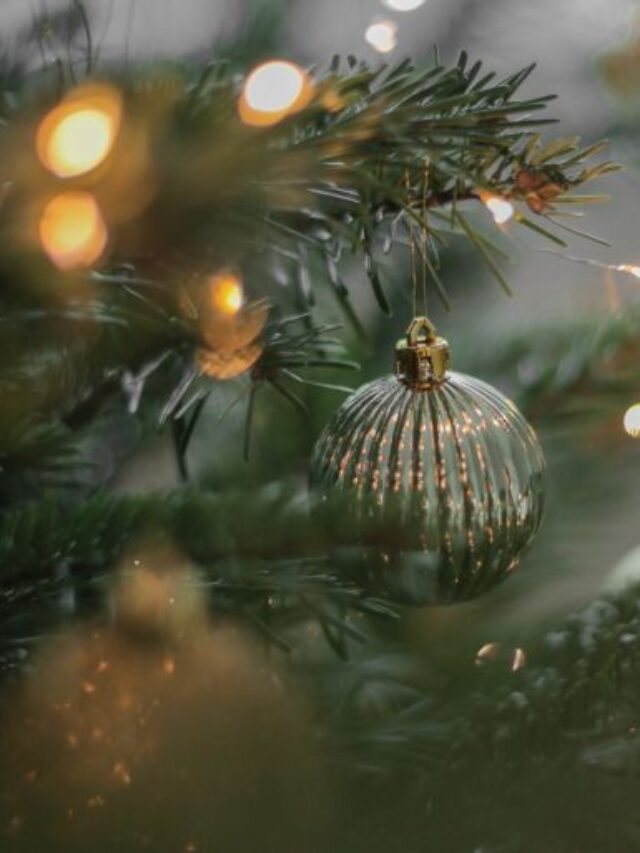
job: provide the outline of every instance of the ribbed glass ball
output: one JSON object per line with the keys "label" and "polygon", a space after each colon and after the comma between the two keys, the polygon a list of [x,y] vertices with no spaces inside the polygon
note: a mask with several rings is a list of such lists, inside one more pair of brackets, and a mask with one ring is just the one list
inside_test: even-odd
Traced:
{"label": "ribbed glass ball", "polygon": [[325,499],[339,495],[351,522],[375,528],[376,521],[396,518],[411,535],[410,553],[381,553],[380,569],[390,576],[394,588],[413,603],[445,603],[472,598],[492,587],[518,568],[518,560],[540,525],[544,501],[544,457],[536,434],[513,403],[493,387],[473,377],[450,371],[443,381],[426,390],[413,390],[393,375],[366,384],[344,402],[319,438],[312,459],[311,484]]}

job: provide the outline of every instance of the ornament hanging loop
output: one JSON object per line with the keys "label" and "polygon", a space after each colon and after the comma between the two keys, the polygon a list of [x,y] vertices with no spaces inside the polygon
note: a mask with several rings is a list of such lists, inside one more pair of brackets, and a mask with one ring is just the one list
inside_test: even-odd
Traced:
{"label": "ornament hanging loop", "polygon": [[434,326],[427,317],[421,316],[413,319],[408,328],[406,335],[396,343],[396,373],[401,382],[414,390],[427,390],[444,381],[450,360],[449,343],[443,338],[438,336]]}

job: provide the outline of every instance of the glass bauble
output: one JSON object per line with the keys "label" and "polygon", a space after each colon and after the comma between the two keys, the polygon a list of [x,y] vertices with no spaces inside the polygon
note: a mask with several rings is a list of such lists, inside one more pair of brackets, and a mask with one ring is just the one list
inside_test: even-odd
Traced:
{"label": "glass bauble", "polygon": [[368,383],[345,401],[319,438],[312,457],[311,484],[326,500],[336,494],[355,525],[366,525],[369,531],[377,522],[395,518],[411,535],[410,560],[402,550],[384,551],[379,564],[399,596],[415,604],[452,602],[476,597],[512,573],[540,525],[544,501],[544,458],[537,436],[513,402],[483,380],[448,370],[448,347],[425,318],[418,318],[397,348],[397,373]]}

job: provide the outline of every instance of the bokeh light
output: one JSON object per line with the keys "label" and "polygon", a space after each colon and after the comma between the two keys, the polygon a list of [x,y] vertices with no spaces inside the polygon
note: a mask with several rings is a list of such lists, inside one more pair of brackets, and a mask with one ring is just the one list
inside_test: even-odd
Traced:
{"label": "bokeh light", "polygon": [[527,664],[527,657],[525,652],[521,647],[510,648],[496,642],[491,642],[483,645],[476,654],[475,661],[477,666],[484,667],[490,664],[498,663],[515,673],[522,669]]}
{"label": "bokeh light", "polygon": [[417,9],[424,4],[425,0],[383,0],[384,4],[389,8],[395,11],[406,12],[412,11]]}
{"label": "bokeh light", "polygon": [[69,270],[79,267],[87,267],[94,263],[103,252],[107,242],[107,230],[98,205],[92,194],[82,191],[69,191],[54,197],[46,206],[42,214],[39,225],[39,237],[44,250],[54,264],[62,270]]}
{"label": "bokeh light", "polygon": [[623,420],[624,428],[628,435],[634,438],[640,438],[640,403],[636,403],[629,408],[625,413]]}
{"label": "bokeh light", "polygon": [[640,279],[640,267],[635,265],[627,264],[623,264],[616,267],[619,271],[627,273],[635,277]]}
{"label": "bokeh light", "polygon": [[514,650],[512,659],[511,668],[512,672],[517,672],[525,666],[527,661],[525,651],[519,647]]}
{"label": "bokeh light", "polygon": [[39,126],[36,139],[36,146],[39,158],[45,167],[58,177],[69,178],[84,174],[98,167],[110,154],[118,132],[121,118],[121,98],[115,89],[104,87],[82,87],[70,93],[65,100],[47,114]]}
{"label": "bokeh light", "polygon": [[385,20],[381,21],[377,21],[369,25],[365,33],[365,39],[370,46],[380,53],[387,53],[393,51],[397,45],[397,25],[392,20]]}
{"label": "bokeh light", "polygon": [[497,225],[501,225],[505,224],[512,219],[515,213],[515,209],[512,203],[506,198],[487,192],[482,192],[479,194],[483,203],[492,215],[494,220]]}
{"label": "bokeh light", "polygon": [[483,646],[477,651],[475,661],[477,665],[483,665],[497,656],[499,648],[498,644],[494,642],[483,644]]}
{"label": "bokeh light", "polygon": [[290,114],[300,109],[307,104],[311,93],[311,84],[305,72],[293,63],[281,60],[274,60],[259,65],[249,74],[245,82],[239,103],[240,118],[248,125],[265,126],[277,123]]}
{"label": "bokeh light", "polygon": [[215,311],[225,315],[234,316],[239,312],[244,303],[244,290],[240,277],[230,270],[225,270],[210,277],[208,283],[210,302]]}

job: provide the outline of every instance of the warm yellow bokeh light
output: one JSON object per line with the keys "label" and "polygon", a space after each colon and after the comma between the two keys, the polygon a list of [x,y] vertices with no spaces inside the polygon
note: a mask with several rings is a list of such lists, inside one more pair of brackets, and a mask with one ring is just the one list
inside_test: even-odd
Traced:
{"label": "warm yellow bokeh light", "polygon": [[81,191],[69,191],[56,196],[45,207],[39,223],[39,234],[42,247],[53,263],[63,270],[89,266],[97,260],[104,250],[107,240],[107,230],[96,200],[90,193]]}
{"label": "warm yellow bokeh light", "polygon": [[617,267],[618,270],[632,275],[635,277],[640,279],[640,267],[638,266],[628,264],[624,264]]}
{"label": "warm yellow bokeh light", "polygon": [[387,20],[371,23],[365,33],[365,40],[377,51],[381,53],[388,53],[395,49],[397,45],[397,26],[394,21]]}
{"label": "warm yellow bokeh light", "polygon": [[512,219],[515,213],[515,209],[512,203],[507,199],[489,192],[482,192],[479,194],[483,203],[492,215],[494,220],[497,225],[501,225],[505,224]]}
{"label": "warm yellow bokeh light", "polygon": [[311,93],[311,84],[305,72],[293,63],[281,60],[274,60],[262,64],[254,69],[246,79],[239,103],[239,111],[242,120],[248,125],[264,126],[276,123],[286,116],[300,109],[308,103]]}
{"label": "warm yellow bokeh light", "polygon": [[244,92],[248,105],[254,109],[269,112],[277,112],[291,107],[300,95],[304,86],[304,72],[292,63],[284,61],[270,61],[253,70],[245,82]]}
{"label": "warm yellow bokeh light", "polygon": [[631,406],[626,412],[624,416],[623,423],[625,431],[633,438],[640,438],[640,402]]}
{"label": "warm yellow bokeh light", "polygon": [[69,178],[84,174],[98,167],[109,156],[119,129],[121,108],[121,100],[117,92],[106,87],[85,87],[74,91],[60,104],[46,115],[39,127],[36,140],[38,155],[44,166],[58,177]]}
{"label": "warm yellow bokeh light", "polygon": [[236,315],[240,310],[244,303],[244,291],[241,279],[234,273],[228,270],[222,272],[210,277],[208,284],[211,304],[215,311],[225,315],[232,316]]}
{"label": "warm yellow bokeh light", "polygon": [[80,109],[63,118],[52,132],[45,149],[46,164],[50,170],[60,177],[79,175],[91,170],[101,163],[107,156],[113,142],[113,123],[110,117],[104,113],[94,109]]}
{"label": "warm yellow bokeh light", "polygon": [[424,4],[425,0],[383,0],[383,1],[387,7],[395,11],[407,12],[415,10]]}

